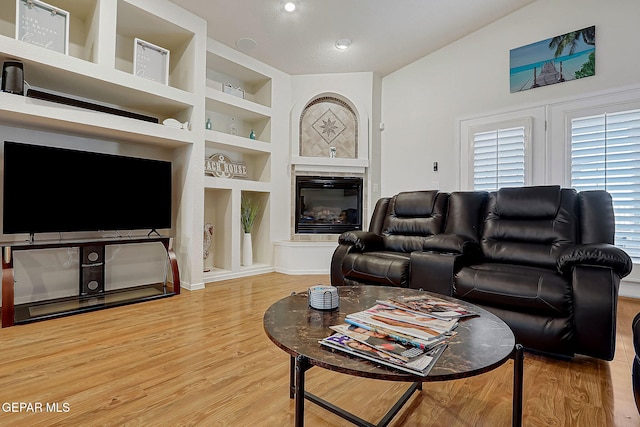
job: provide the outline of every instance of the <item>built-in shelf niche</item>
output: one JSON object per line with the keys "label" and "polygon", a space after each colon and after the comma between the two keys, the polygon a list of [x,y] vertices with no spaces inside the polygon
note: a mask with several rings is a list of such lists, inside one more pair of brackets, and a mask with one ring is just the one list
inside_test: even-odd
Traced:
{"label": "built-in shelf niche", "polygon": [[[134,65],[134,50],[135,37],[170,51],[169,58],[169,74],[168,85],[189,92],[193,92],[195,87],[193,65],[196,54],[195,39],[194,33],[175,24],[161,18],[122,0],[118,0],[117,9],[115,68],[126,73],[133,73]],[[139,25],[142,21],[146,25]],[[153,82],[159,84],[163,83]]]}
{"label": "built-in shelf niche", "polygon": [[[99,78],[91,74],[91,69],[95,68],[97,76],[101,74],[97,64],[91,64],[74,67],[72,61],[68,62],[69,68],[65,69],[53,65],[23,60],[25,79],[28,84],[25,89],[34,88],[45,92],[83,101],[145,115],[157,118],[160,124],[165,118],[175,118],[181,122],[190,121],[193,109],[192,97],[184,96],[185,92],[174,90],[161,91],[155,92],[136,88],[135,80],[129,80],[131,86]],[[48,105],[60,108],[73,108],[62,104],[56,104],[49,101],[42,101],[30,99],[28,102],[38,105]],[[5,55],[0,54],[0,59],[7,59]],[[86,112],[92,110],[75,109]]]}
{"label": "built-in shelf niche", "polygon": [[232,271],[232,215],[233,211],[232,206],[232,191],[228,189],[205,189],[204,223],[211,223],[213,226],[213,235],[208,258],[204,260],[204,267],[212,272],[217,270]]}
{"label": "built-in shelf niche", "polygon": [[244,99],[267,107],[271,107],[272,91],[270,78],[253,70],[247,68],[211,52],[207,52],[207,76],[207,87],[219,91],[223,91],[224,84],[229,84],[235,88],[239,87],[244,90]]}
{"label": "built-in shelf niche", "polygon": [[215,148],[219,150],[226,150],[231,149],[232,151],[253,153],[258,152],[267,153],[271,153],[271,146],[268,142],[264,142],[257,139],[255,140],[242,136],[237,136],[213,130],[207,130],[205,133],[205,138],[207,147]]}
{"label": "built-in shelf niche", "polygon": [[[23,64],[26,89],[33,88],[47,92],[154,117],[161,122],[167,118],[174,118],[183,123],[191,120],[196,97],[192,92],[194,86],[195,34],[122,0],[117,3],[118,17],[117,28],[107,26],[110,20],[100,18],[101,13],[108,15],[116,11],[116,3],[106,3],[95,0],[76,1],[72,0],[49,0],[48,4],[69,11],[70,33],[69,55],[15,39],[16,19],[16,1],[8,1],[7,9],[0,9],[0,39],[2,43],[0,60],[20,60]],[[164,42],[175,51],[170,68],[169,86],[132,76],[134,39],[126,40],[133,34],[149,41]],[[127,62],[131,70],[125,74],[114,66]],[[152,34],[160,28],[160,33],[170,33],[160,40]],[[127,60],[122,59],[127,48],[131,52]],[[115,37],[120,41],[115,43],[120,49],[115,48],[111,40]],[[111,49],[117,49],[112,56],[104,53]],[[99,60],[97,51],[102,52]]]}
{"label": "built-in shelf niche", "polygon": [[245,163],[247,168],[247,175],[246,179],[240,178],[222,178],[243,181],[270,182],[271,178],[271,157],[269,153],[246,151],[233,151],[222,149],[219,146],[207,144],[205,151],[206,156],[208,159],[211,155],[220,153],[228,156],[232,161]]}
{"label": "built-in shelf niche", "polygon": [[[98,38],[98,19],[99,13],[98,0],[47,0],[46,3],[55,7],[69,12],[69,56],[92,62],[98,62],[96,57]],[[0,8],[0,34],[10,38],[15,38],[16,32],[16,0],[4,0],[2,8]]]}
{"label": "built-in shelf niche", "polygon": [[270,109],[240,98],[208,88],[205,106],[206,110],[206,118],[210,120],[212,125],[212,130],[228,134],[234,134],[248,138],[253,129],[257,141],[270,142],[271,128],[271,124]]}
{"label": "built-in shelf niche", "polygon": [[[270,193],[253,191],[241,191],[241,198],[247,198],[258,204],[259,211],[254,223],[251,233],[252,237],[253,257],[254,264],[259,264],[272,265],[271,258],[272,254],[270,238],[269,219],[269,211]],[[243,236],[244,232],[242,228],[238,234],[240,240]]]}

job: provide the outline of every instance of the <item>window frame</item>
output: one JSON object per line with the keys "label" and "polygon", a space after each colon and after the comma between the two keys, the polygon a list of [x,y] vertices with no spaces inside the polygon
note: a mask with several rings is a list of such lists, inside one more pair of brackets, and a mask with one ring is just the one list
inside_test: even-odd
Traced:
{"label": "window frame", "polygon": [[[459,128],[460,136],[456,139],[460,142],[458,169],[458,188],[464,191],[474,191],[474,176],[473,172],[474,162],[474,137],[476,133],[524,126],[524,186],[532,185],[544,176],[544,171],[537,171],[533,168],[536,163],[534,158],[544,154],[546,147],[544,127],[546,112],[545,107],[537,107],[529,109],[481,117],[459,120]],[[536,146],[540,154],[536,154]],[[534,138],[539,138],[536,144]]]}
{"label": "window frame", "polygon": [[[549,139],[563,141],[553,146],[549,153],[547,182],[559,182],[565,187],[571,187],[571,121],[575,118],[590,116],[606,113],[614,113],[623,111],[640,109],[640,89],[629,89],[631,90],[620,91],[563,102],[551,104],[549,114]],[[634,267],[631,274],[623,279],[628,282],[640,283],[640,268],[634,268],[640,264],[633,262]]]}
{"label": "window frame", "polygon": [[[629,106],[629,104],[624,104],[612,106],[608,106],[601,108],[595,108],[596,111],[590,110],[588,111],[584,110],[566,115],[567,129],[566,147],[567,151],[567,165],[566,169],[567,175],[566,179],[568,180],[570,186],[574,186],[572,176],[573,172],[572,168],[573,162],[572,151],[573,153],[573,124],[574,120],[595,117],[603,117],[604,121],[603,126],[606,126],[607,120],[607,116],[628,112],[636,112],[640,117],[640,102],[638,108],[620,108]],[[613,196],[616,190],[609,190],[605,181],[603,189],[610,191]],[[633,259],[634,264],[638,264],[640,258],[636,257]],[[625,246],[618,241],[615,244],[623,249]],[[636,192],[640,189],[640,184],[634,186]],[[618,235],[618,231],[622,232],[626,228],[621,228],[620,230],[616,229],[616,235]],[[606,162],[615,162],[615,158],[611,160],[607,158]],[[632,250],[637,254],[637,248],[634,247]],[[605,127],[605,139],[608,134]],[[625,231],[630,232],[627,226]],[[632,218],[638,218],[636,215]],[[615,181],[612,185],[615,186]]]}

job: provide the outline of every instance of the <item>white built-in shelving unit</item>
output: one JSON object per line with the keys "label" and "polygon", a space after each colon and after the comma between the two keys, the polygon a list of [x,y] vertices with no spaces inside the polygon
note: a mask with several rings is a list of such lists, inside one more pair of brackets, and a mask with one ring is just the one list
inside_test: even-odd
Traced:
{"label": "white built-in shelving unit", "polygon": [[[274,79],[268,68],[207,37],[206,21],[166,0],[47,0],[48,4],[69,12],[69,55],[16,39],[16,1],[8,0],[0,10],[0,61],[15,60],[23,63],[27,87],[159,118],[158,124],[0,92],[0,126],[27,132],[34,131],[96,141],[104,151],[154,158],[170,159],[173,163],[174,225],[168,233],[174,236],[183,287],[196,290],[208,282],[273,270],[272,239],[274,125],[274,116],[286,122],[286,116],[274,114]],[[136,37],[170,51],[169,75],[167,85],[134,75],[134,41]],[[240,221],[241,199],[248,197],[258,202],[261,208],[253,230],[253,266],[241,266],[242,232]],[[247,164],[248,176],[242,179],[226,179],[204,175],[204,160],[215,153],[223,153],[233,160]],[[208,222],[214,224],[214,238],[209,259],[203,259],[203,225]],[[169,118],[191,123],[190,130],[162,125]],[[225,83],[244,89],[244,96],[238,97],[223,91]],[[212,129],[204,129],[207,117],[212,123]],[[23,237],[2,236],[4,241]],[[253,129],[256,139],[248,138]]]}
{"label": "white built-in shelving unit", "polygon": [[[203,281],[208,282],[272,270],[272,248],[270,232],[270,211],[272,184],[272,156],[273,152],[272,135],[272,78],[233,58],[229,49],[209,39],[206,58],[206,87],[205,114],[212,124],[212,130],[205,130],[205,149],[207,157],[218,153],[227,155],[232,161],[245,163],[248,171],[246,179],[232,179],[209,176],[205,177],[204,221],[214,225],[214,233],[210,257],[203,262],[206,270]],[[253,265],[243,266],[240,259],[243,233],[240,221],[241,200],[246,197],[256,201],[261,209],[252,231],[253,251]],[[223,91],[225,85],[244,90],[243,96],[237,96]],[[248,137],[253,129],[256,139]]]}
{"label": "white built-in shelving unit", "polygon": [[[204,178],[200,172],[204,151],[204,132],[194,128],[187,130],[162,125],[165,119],[172,118],[181,122],[202,123],[204,116],[206,21],[164,0],[46,0],[48,4],[69,12],[69,55],[16,39],[16,0],[6,0],[0,10],[0,61],[17,60],[24,65],[25,90],[31,88],[158,118],[158,124],[31,98],[0,92],[0,125],[24,135],[36,130],[39,135],[56,134],[58,142],[65,137],[99,141],[104,151],[171,160],[173,164],[174,223],[169,233],[176,237],[175,246],[184,286],[188,288],[202,285],[202,264],[190,260],[202,258],[202,215]],[[133,74],[135,37],[171,51],[167,84],[145,79]],[[22,238],[23,236],[2,236],[4,240]],[[47,143],[41,140],[28,142]],[[97,200],[93,195],[87,200]]]}

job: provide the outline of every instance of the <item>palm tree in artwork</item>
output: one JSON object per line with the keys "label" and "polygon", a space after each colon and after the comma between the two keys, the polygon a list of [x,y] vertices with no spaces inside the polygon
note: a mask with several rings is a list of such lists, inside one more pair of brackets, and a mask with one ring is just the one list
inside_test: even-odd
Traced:
{"label": "palm tree in artwork", "polygon": [[570,47],[569,53],[570,55],[574,53],[580,39],[581,39],[588,45],[595,45],[595,25],[590,27],[575,31],[559,36],[553,37],[549,44],[549,48],[556,49],[554,54],[556,58],[561,56],[566,47]]}

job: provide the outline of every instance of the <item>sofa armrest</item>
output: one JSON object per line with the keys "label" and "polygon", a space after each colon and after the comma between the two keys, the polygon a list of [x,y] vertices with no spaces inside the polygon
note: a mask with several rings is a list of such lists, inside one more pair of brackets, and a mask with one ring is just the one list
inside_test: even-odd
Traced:
{"label": "sofa armrest", "polygon": [[606,360],[612,360],[615,354],[616,340],[617,306],[620,278],[612,269],[598,266],[576,264],[569,274],[573,289],[573,307],[575,352]]}
{"label": "sofa armrest", "polygon": [[468,255],[474,255],[479,253],[480,249],[479,242],[464,236],[456,234],[437,234],[428,237],[423,244],[423,251],[429,251]]}
{"label": "sofa armrest", "polygon": [[585,244],[575,246],[566,250],[559,256],[556,264],[559,272],[564,275],[570,275],[573,267],[578,265],[591,266],[599,266],[611,268],[621,278],[626,276],[631,272],[632,266],[632,261],[628,254],[622,250],[612,245],[603,243],[597,244]]}
{"label": "sofa armrest", "polygon": [[379,251],[384,248],[383,240],[381,236],[369,231],[355,230],[342,233],[338,239],[338,243],[342,245],[352,245],[356,251],[361,252]]}

